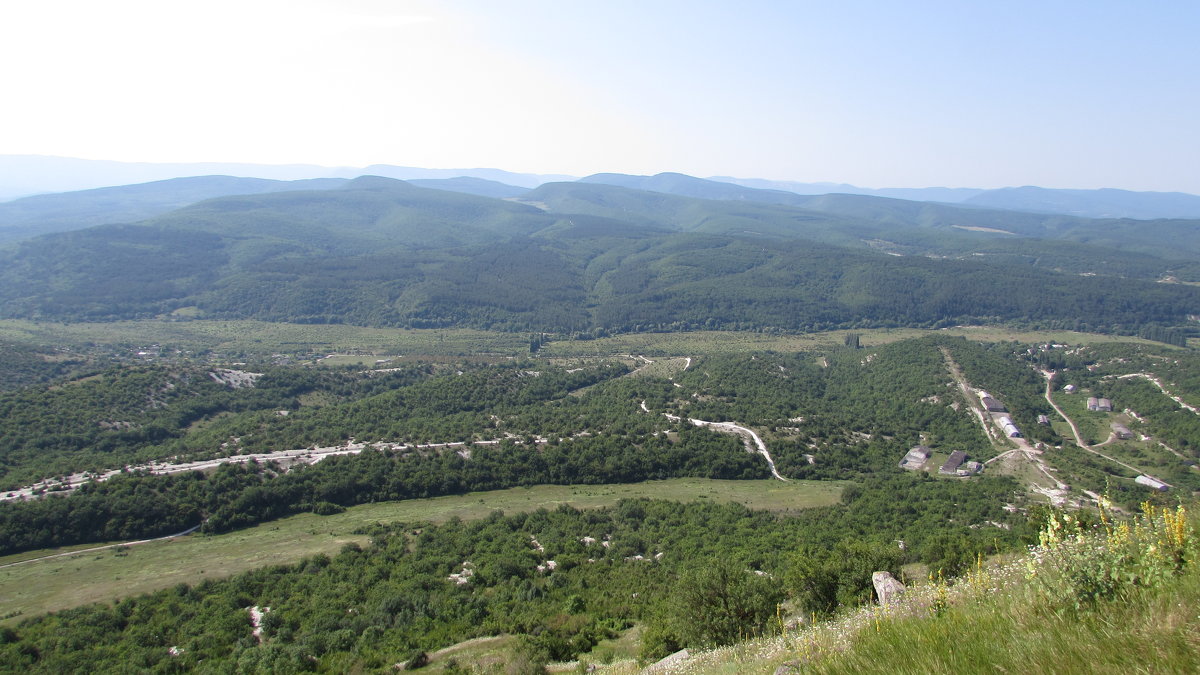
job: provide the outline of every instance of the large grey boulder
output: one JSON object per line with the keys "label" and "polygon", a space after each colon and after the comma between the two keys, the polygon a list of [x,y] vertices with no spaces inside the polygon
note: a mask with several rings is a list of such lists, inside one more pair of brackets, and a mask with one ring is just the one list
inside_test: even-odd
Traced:
{"label": "large grey boulder", "polygon": [[872,580],[878,602],[882,606],[895,604],[903,594],[906,588],[903,584],[893,577],[892,573],[885,571],[878,571],[873,573]]}

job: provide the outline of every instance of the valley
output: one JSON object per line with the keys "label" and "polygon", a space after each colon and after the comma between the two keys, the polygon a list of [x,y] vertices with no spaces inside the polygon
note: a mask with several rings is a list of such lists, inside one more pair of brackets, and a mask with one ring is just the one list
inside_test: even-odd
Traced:
{"label": "valley", "polygon": [[604,175],[515,193],[472,182],[410,184],[374,176],[315,185],[258,184],[259,193],[225,194],[179,207],[165,185],[122,193],[119,209],[160,209],[135,224],[68,227],[72,198],[58,199],[48,235],[8,233],[0,291],[0,654],[37,672],[132,666],[149,670],[380,672],[428,658],[432,672],[491,671],[511,663],[630,672],[685,649],[708,650],[757,636],[818,628],[872,600],[871,574],[884,569],[913,587],[963,575],[1039,542],[1048,518],[1118,514],[1192,499],[1200,487],[1200,361],[1191,348],[1197,286],[1156,283],[1166,275],[1190,282],[1196,245],[1186,223],[1135,224],[845,195],[781,194],[669,174],[642,181]]}
{"label": "valley", "polygon": [[0,674],[529,675],[883,675],[1200,673],[1200,177],[1198,3],[576,3],[383,0],[161,2],[8,2],[0,22],[6,100],[0,158]]}

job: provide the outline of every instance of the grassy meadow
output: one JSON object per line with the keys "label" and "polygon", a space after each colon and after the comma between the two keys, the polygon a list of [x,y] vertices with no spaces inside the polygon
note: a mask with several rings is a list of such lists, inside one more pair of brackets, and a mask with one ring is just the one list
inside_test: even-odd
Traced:
{"label": "grassy meadow", "polygon": [[[295,562],[310,555],[335,553],[347,543],[365,544],[368,537],[353,533],[373,523],[416,522],[443,522],[455,516],[464,520],[483,518],[495,510],[522,512],[568,504],[576,508],[601,508],[625,498],[650,498],[683,501],[703,499],[719,502],[738,502],[750,508],[787,513],[838,502],[843,488],[842,483],[810,481],[783,482],[771,480],[730,481],[687,478],[629,484],[564,486],[546,485],[442,497],[360,505],[331,516],[303,514],[220,535],[197,535],[131,546],[89,551],[87,546],[75,554],[0,567],[0,595],[4,618],[31,615],[161,589],[180,583],[193,584],[205,578],[219,578],[263,566]],[[0,557],[0,566],[63,551],[47,550]]]}
{"label": "grassy meadow", "polygon": [[[477,354],[528,355],[529,334],[465,329],[394,329],[331,324],[294,324],[248,320],[180,320],[154,319],[92,323],[49,323],[7,319],[0,321],[0,339],[42,345],[105,345],[140,350],[156,347],[196,352],[214,352],[231,355],[308,354],[334,354],[350,357],[337,362],[371,366],[378,357],[401,355],[463,356]],[[841,345],[848,333],[859,333],[862,346],[869,347],[931,334],[961,335],[977,341],[1057,342],[1075,344],[1110,342],[1147,342],[1138,338],[1067,331],[1027,331],[995,326],[960,326],[937,331],[905,328],[831,331],[805,334],[779,334],[726,331],[701,331],[629,334],[591,340],[576,340],[550,335],[538,354],[544,357],[579,357],[630,354],[681,356],[718,352],[789,351],[818,351]]]}

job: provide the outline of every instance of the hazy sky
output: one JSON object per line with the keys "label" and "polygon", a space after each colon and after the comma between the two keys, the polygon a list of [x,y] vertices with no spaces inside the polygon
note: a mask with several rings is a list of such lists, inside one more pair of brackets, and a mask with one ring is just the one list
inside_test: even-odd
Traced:
{"label": "hazy sky", "polygon": [[1200,192],[1200,2],[1018,1],[657,2],[653,0],[420,2],[401,0],[40,0],[5,3],[0,12],[0,154],[40,154],[129,161],[299,163],[360,166],[381,163],[439,168],[487,166],[534,173],[661,172],[852,183],[869,187],[1041,185]]}

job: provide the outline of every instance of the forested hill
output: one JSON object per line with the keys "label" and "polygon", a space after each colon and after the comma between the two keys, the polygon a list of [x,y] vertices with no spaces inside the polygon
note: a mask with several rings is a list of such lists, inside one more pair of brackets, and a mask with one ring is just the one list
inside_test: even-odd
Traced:
{"label": "forested hill", "polygon": [[[981,197],[1000,191],[990,191],[959,205],[857,194],[800,195],[782,190],[754,188],[673,173],[664,173],[653,176],[634,176],[622,174],[598,174],[579,180],[594,190],[574,188],[562,183],[548,184],[526,196],[563,209],[608,214],[612,208],[626,208],[632,196],[618,197],[607,186],[685,197],[741,203],[725,205],[719,213],[754,219],[777,219],[795,209],[805,210],[810,217],[820,213],[837,227],[820,235],[833,243],[853,242],[853,238],[839,235],[876,236],[891,240],[897,229],[913,229],[892,242],[898,252],[952,254],[979,247],[982,242],[1001,252],[1010,238],[1036,238],[1048,241],[1055,256],[1075,245],[1088,244],[1161,257],[1174,261],[1193,261],[1200,253],[1200,221],[1193,219],[1167,219],[1135,220],[1128,217],[1089,217],[1095,209],[1082,209],[1082,215],[1065,215],[1063,209],[1035,208],[1022,209],[998,198],[994,203]],[[1013,189],[1014,194],[1028,190],[1045,198],[1082,201],[1112,194],[1113,201],[1149,199],[1159,193],[1133,193],[1116,190],[1082,191],[1022,189]],[[648,206],[658,210],[687,211],[687,206],[668,199],[649,202]],[[1200,197],[1179,194],[1180,205],[1200,201]],[[1149,208],[1135,213],[1151,214],[1160,212]],[[751,208],[746,202],[764,205],[762,209]],[[679,226],[689,228],[685,216]],[[1192,213],[1181,206],[1177,213]],[[1124,214],[1118,207],[1110,211]],[[791,208],[776,209],[771,205]]]}
{"label": "forested hill", "polygon": [[203,200],[230,195],[260,194],[286,191],[332,189],[344,183],[346,179],[332,178],[285,181],[227,176],[196,176],[129,185],[54,194],[38,195],[0,204],[0,243],[53,232],[83,229],[87,227],[113,223],[128,223],[158,216]]}
{"label": "forested hill", "polygon": [[463,176],[452,178],[412,179],[407,183],[421,187],[437,189],[502,199],[518,197],[528,192],[529,188],[520,187],[496,181],[473,177]]}
{"label": "forested hill", "polygon": [[412,327],[466,326],[523,331],[598,332],[696,327],[814,329],[876,325],[934,325],[983,320],[1016,320],[1046,326],[1134,331],[1150,324],[1181,326],[1200,304],[1200,288],[1151,282],[1171,273],[1186,279],[1190,270],[1180,263],[1096,246],[829,213],[774,204],[699,199],[597,184],[551,183],[526,194],[522,203],[420,187],[387,178],[361,177],[332,190],[307,190],[211,199],[134,225],[113,225],[50,235],[23,242],[0,254],[0,316],[74,320],[103,320],[161,315],[185,308],[193,316]]}
{"label": "forested hill", "polygon": [[1024,211],[1058,213],[1095,217],[1119,217],[1145,219],[1178,218],[1196,218],[1200,211],[1200,196],[1177,192],[1137,192],[1115,189],[1084,190],[1050,189],[1032,186],[992,189],[970,197],[964,203],[995,208],[1015,209]]}

